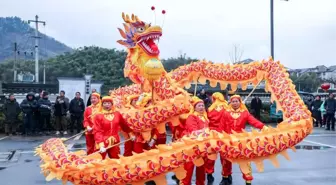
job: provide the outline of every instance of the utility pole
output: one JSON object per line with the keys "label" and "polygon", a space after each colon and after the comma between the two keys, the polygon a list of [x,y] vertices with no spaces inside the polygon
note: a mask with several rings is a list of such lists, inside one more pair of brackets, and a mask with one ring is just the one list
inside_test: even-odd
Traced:
{"label": "utility pole", "polygon": [[28,24],[30,24],[30,22],[35,22],[35,37],[34,35],[35,41],[35,82],[38,83],[39,81],[39,52],[38,48],[40,36],[39,38],[38,33],[38,25],[39,23],[43,23],[44,27],[46,23],[43,21],[39,21],[38,18],[39,18],[37,14],[35,17],[35,20],[28,20]]}
{"label": "utility pole", "polygon": [[16,82],[17,80],[17,71],[16,67],[17,57],[17,42],[15,42],[14,45],[14,62],[13,69],[14,75],[13,82]]}
{"label": "utility pole", "polygon": [[[274,0],[270,0],[270,35],[271,39],[270,37],[271,43],[271,54],[273,61],[274,59]],[[288,0],[281,0],[284,1],[290,1]]]}

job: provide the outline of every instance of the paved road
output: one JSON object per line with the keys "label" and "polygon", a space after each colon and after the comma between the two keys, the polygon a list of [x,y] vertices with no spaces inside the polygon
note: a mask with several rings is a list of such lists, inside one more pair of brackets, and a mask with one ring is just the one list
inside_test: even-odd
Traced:
{"label": "paved road", "polygon": [[[280,164],[279,168],[273,167],[270,161],[265,161],[265,171],[262,173],[255,172],[253,184],[262,185],[335,185],[336,179],[336,132],[329,131],[325,131],[317,127],[312,134],[297,146],[298,149],[296,153],[288,151],[291,161],[286,160],[281,156],[278,157]],[[0,173],[1,185],[36,185],[41,184],[62,185],[59,181],[46,182],[44,176],[40,174],[39,161],[39,157],[33,156],[32,149],[45,141],[48,137],[21,137],[17,136],[7,137],[0,135]],[[244,185],[238,166],[234,164],[233,177],[234,185]],[[69,147],[73,151],[85,147],[85,142],[83,137],[75,139]],[[218,160],[216,163],[215,181],[214,185],[218,185],[221,180],[220,169],[222,169]],[[168,174],[167,177],[169,185],[176,184],[170,179],[171,174]],[[256,172],[254,164],[252,169]],[[6,161],[9,156],[10,161]]]}

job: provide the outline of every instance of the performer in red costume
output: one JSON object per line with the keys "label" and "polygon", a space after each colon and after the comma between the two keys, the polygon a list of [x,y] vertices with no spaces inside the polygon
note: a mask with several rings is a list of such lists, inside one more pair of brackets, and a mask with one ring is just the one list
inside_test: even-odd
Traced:
{"label": "performer in red costume", "polygon": [[[132,151],[136,153],[141,153],[145,150],[143,149],[147,150],[150,149],[149,143],[153,146],[155,142],[155,140],[152,141],[152,140],[148,143],[146,142],[141,133],[134,133],[134,141],[130,141],[125,143],[125,151],[124,156],[130,156],[132,155]],[[140,98],[140,101],[143,100],[144,96],[145,98],[149,98],[152,97],[148,94],[142,94],[144,95],[140,95],[140,97],[137,95],[135,95],[127,97],[127,100],[129,108],[133,109],[137,109],[143,107],[147,107],[151,104],[151,100],[149,100],[146,104],[146,99],[142,105],[142,102],[138,102]],[[151,134],[152,136],[154,132],[154,128]]]}
{"label": "performer in red costume", "polygon": [[[212,95],[212,104],[208,109],[208,113],[207,113],[209,121],[209,127],[212,131],[213,130],[219,131],[219,123],[221,119],[222,111],[228,109],[228,104],[224,97],[220,92],[217,92]],[[212,183],[214,182],[214,178],[212,174],[214,173],[214,169],[215,161],[213,160],[208,159],[206,165],[206,171],[208,183]]]}
{"label": "performer in red costume", "polygon": [[104,160],[107,154],[111,158],[119,158],[120,150],[119,145],[115,146],[111,148],[110,147],[120,142],[120,139],[118,133],[120,129],[130,135],[132,139],[136,138],[132,135],[131,130],[126,124],[124,119],[120,113],[114,110],[113,104],[113,100],[110,96],[105,96],[102,100],[102,104],[101,110],[94,118],[94,135],[96,143],[96,147],[100,149],[99,150]]}
{"label": "performer in red costume", "polygon": [[[131,156],[134,154],[132,154],[134,147],[134,143],[136,140],[135,138],[135,141],[130,140],[130,141],[125,142],[125,145],[124,156]],[[136,101],[137,103],[138,97],[137,95],[130,95],[132,96],[128,96],[126,100],[129,105],[130,108],[137,108]],[[123,134],[125,138],[125,139],[129,139],[130,137],[131,136],[124,132],[123,133]]]}
{"label": "performer in red costume", "polygon": [[[169,122],[169,126],[171,130],[172,134],[172,142],[173,142],[182,138],[183,136],[183,134],[185,130],[185,121],[187,120],[179,118],[181,119],[179,119],[180,123],[178,126],[173,126],[173,124]],[[180,181],[176,176],[175,173],[172,177],[172,179],[176,181],[177,185],[178,183],[179,185]]]}
{"label": "performer in red costume", "polygon": [[[199,131],[203,130],[209,126],[209,121],[205,110],[205,106],[203,100],[199,99],[200,98],[194,96],[192,99],[192,104],[194,108],[192,112],[188,117],[186,121],[186,134],[191,134],[192,132]],[[184,169],[186,170],[186,176],[181,182],[182,185],[191,185],[191,182],[194,169],[194,165],[193,162],[189,162],[184,165]],[[202,166],[198,167],[196,167],[196,185],[205,185],[205,168],[203,164]]]}
{"label": "performer in red costume", "polygon": [[[221,119],[219,127],[219,131],[224,131],[229,134],[231,134],[232,130],[238,133],[243,131],[241,130],[245,128],[247,122],[254,127],[261,129],[264,127],[264,124],[259,121],[250,114],[247,109],[240,96],[239,95],[235,95],[230,98],[230,105],[228,110],[223,110]],[[231,178],[232,170],[232,164],[230,161],[226,160],[221,156],[223,166],[222,167],[222,174],[223,178],[220,185],[232,185],[232,176]],[[246,185],[251,185],[251,181],[253,180],[252,172],[250,162],[248,165],[249,172],[245,174],[243,172],[243,177],[246,182]]]}
{"label": "performer in red costume", "polygon": [[86,108],[84,114],[83,127],[88,131],[86,132],[85,132],[87,151],[87,155],[89,155],[95,151],[95,142],[93,132],[93,119],[94,115],[98,113],[99,110],[101,105],[100,98],[100,94],[96,93],[92,93],[91,96],[91,105]]}
{"label": "performer in red costume", "polygon": [[154,128],[156,129],[153,129],[151,135],[152,133],[152,137],[148,144],[148,146],[151,148],[149,149],[154,149],[157,145],[164,144],[166,144],[166,133],[164,133],[160,134],[158,130],[159,129]]}

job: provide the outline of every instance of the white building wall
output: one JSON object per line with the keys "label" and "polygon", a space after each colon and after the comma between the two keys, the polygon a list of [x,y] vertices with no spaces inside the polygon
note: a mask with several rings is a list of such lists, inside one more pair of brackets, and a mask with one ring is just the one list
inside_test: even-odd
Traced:
{"label": "white building wall", "polygon": [[83,100],[84,99],[83,95],[85,95],[85,81],[84,79],[80,80],[74,79],[58,79],[59,83],[59,91],[64,90],[65,92],[65,96],[70,100],[74,98],[76,92],[80,92],[82,96]]}

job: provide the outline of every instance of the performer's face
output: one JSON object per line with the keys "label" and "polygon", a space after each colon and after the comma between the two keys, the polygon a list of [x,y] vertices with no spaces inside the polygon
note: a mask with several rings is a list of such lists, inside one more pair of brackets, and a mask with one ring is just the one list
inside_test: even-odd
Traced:
{"label": "performer's face", "polygon": [[205,107],[203,102],[199,102],[201,103],[197,103],[195,107],[195,111],[201,113],[203,113],[205,111]]}
{"label": "performer's face", "polygon": [[91,103],[95,105],[96,104],[97,104],[99,100],[98,101],[98,97],[95,96],[91,96]]}
{"label": "performer's face", "polygon": [[137,99],[135,97],[133,100],[132,98],[131,104],[133,107],[137,107],[136,106]]}
{"label": "performer's face", "polygon": [[111,110],[112,106],[112,103],[110,102],[104,102],[103,104],[103,108],[106,110]]}
{"label": "performer's face", "polygon": [[233,109],[238,109],[239,108],[241,103],[238,99],[234,98],[235,99],[232,99],[231,103],[230,103]]}

